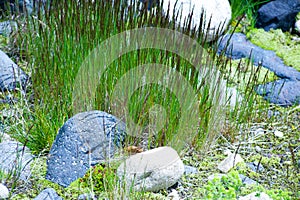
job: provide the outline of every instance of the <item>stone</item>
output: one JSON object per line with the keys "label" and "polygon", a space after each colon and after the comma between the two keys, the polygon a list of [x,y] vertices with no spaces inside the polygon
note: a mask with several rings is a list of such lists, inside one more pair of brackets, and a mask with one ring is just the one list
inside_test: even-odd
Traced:
{"label": "stone", "polygon": [[65,122],[65,124],[60,128],[51,148],[47,162],[47,168],[46,179],[47,179],[64,187],[70,186],[70,183],[83,176],[91,166],[101,162],[105,162],[113,157],[117,147],[121,147],[126,135],[125,128],[125,123],[114,116],[105,112],[99,111],[89,111],[87,112],[79,113],[74,116]]}
{"label": "stone", "polygon": [[173,200],[180,200],[181,199],[179,195],[177,190],[173,189],[172,189],[171,193],[168,194],[168,199]]}
{"label": "stone", "polygon": [[295,23],[295,19],[296,15],[300,12],[300,1],[298,0],[276,0],[268,3],[262,6],[258,9],[257,16],[256,27],[261,28],[262,28],[267,31],[271,29],[281,29],[284,31],[288,31],[293,27]]}
{"label": "stone", "polygon": [[254,180],[248,177],[241,174],[239,174],[239,178],[240,178],[243,184],[248,185],[254,185],[258,183]]}
{"label": "stone", "polygon": [[[279,138],[282,138],[284,136],[283,132],[276,130],[275,129],[274,134],[275,136]],[[300,96],[299,97],[300,99]]]}
{"label": "stone", "polygon": [[0,50],[0,91],[7,91],[5,90],[11,91],[16,89],[17,85],[23,86],[21,87],[24,88],[28,80],[28,77],[23,70],[12,61],[4,52]]}
{"label": "stone", "polygon": [[226,91],[226,99],[229,99],[229,105],[232,110],[238,105],[242,102],[243,98],[239,91],[238,91],[236,87],[228,87]]}
{"label": "stone", "polygon": [[213,174],[208,177],[208,180],[211,181],[216,178],[219,179],[220,179],[224,176],[228,176],[225,174],[215,173],[217,174]]}
{"label": "stone", "polygon": [[256,93],[264,97],[264,99],[269,101],[269,102],[283,106],[290,106],[295,104],[299,104],[299,100],[300,92],[299,88],[300,84],[300,72],[293,68],[285,65],[284,63],[273,51],[265,50],[255,45],[248,41],[245,35],[241,33],[234,33],[230,40],[230,35],[226,35],[220,38],[219,43],[218,50],[218,54],[224,54],[228,57],[233,59],[250,58],[253,62],[254,65],[261,65],[266,68],[274,72],[278,77],[283,78],[272,82],[257,86],[255,89]]}
{"label": "stone", "polygon": [[247,195],[243,197],[238,198],[238,200],[271,200],[273,199],[269,197],[266,193],[262,192],[252,192],[252,193]]}
{"label": "stone", "polygon": [[51,188],[46,188],[48,189],[44,189],[38,196],[33,199],[35,200],[63,200],[56,192],[55,190]]}
{"label": "stone", "polygon": [[[204,33],[207,35],[206,41],[211,41],[215,39],[216,33],[222,34],[227,27],[231,18],[231,8],[228,0],[209,0],[211,1],[203,0],[165,0],[163,3],[163,9],[166,13],[170,4],[170,18],[172,21],[174,10],[175,12],[175,16],[182,11],[182,19],[179,25],[184,26],[184,19],[189,17],[189,16],[193,9],[192,22],[192,27],[198,28],[200,24],[200,19],[204,9],[205,14],[204,17],[205,21],[205,25],[203,28]],[[210,21],[210,26],[208,32],[206,32],[208,27]]]}
{"label": "stone", "polygon": [[82,194],[78,196],[77,200],[97,200],[97,199],[93,193],[91,192],[92,193],[88,193]]}
{"label": "stone", "polygon": [[230,33],[223,36],[219,39],[218,54],[224,54],[228,57],[232,59],[250,58],[256,66],[260,65],[270,70],[276,74],[280,78],[292,80],[296,81],[300,81],[300,72],[293,68],[285,65],[282,59],[277,56],[273,51],[263,49],[253,44],[248,40],[244,34],[240,33],[234,33],[231,37]]}
{"label": "stone", "polygon": [[181,177],[184,173],[184,166],[182,161],[175,150],[173,148],[165,146],[166,147],[160,147],[131,156],[124,161],[117,169],[117,174],[121,181],[125,181],[127,187],[133,189],[137,191],[157,191],[161,189],[166,189],[171,186],[175,184]]}
{"label": "stone", "polygon": [[298,34],[300,34],[300,20],[297,20],[295,23],[295,29]]}
{"label": "stone", "polygon": [[218,168],[221,172],[226,173],[230,171],[230,169],[231,169],[235,166],[240,162],[244,162],[243,161],[242,157],[238,154],[231,153],[231,154],[226,157],[220,164],[219,162]]}
{"label": "stone", "polygon": [[7,37],[8,36],[14,31],[17,30],[17,23],[14,21],[2,21],[4,22],[0,22],[0,35],[3,35]]}
{"label": "stone", "polygon": [[0,143],[0,170],[3,171],[8,174],[9,173],[14,172],[15,169],[18,174],[20,179],[26,181],[29,177],[31,173],[30,172],[30,163],[31,163],[33,159],[33,155],[31,154],[29,149],[22,144],[18,142],[12,141],[8,141]]}
{"label": "stone", "polygon": [[191,166],[185,165],[184,166],[184,173],[185,175],[194,174],[198,174],[199,172],[197,168]]}
{"label": "stone", "polygon": [[9,196],[9,192],[8,188],[4,185],[0,183],[0,199],[7,199]]}
{"label": "stone", "polygon": [[293,81],[286,79],[281,79],[273,82],[267,83],[262,85],[258,85],[255,89],[256,93],[264,97],[264,99],[270,102],[271,103],[279,105],[285,107],[300,104],[300,89],[299,91],[300,85],[300,81]]}
{"label": "stone", "polygon": [[258,162],[249,162],[251,163],[247,163],[247,165],[252,171],[257,173],[265,171],[264,170],[264,168],[262,164],[260,162],[258,166]]}

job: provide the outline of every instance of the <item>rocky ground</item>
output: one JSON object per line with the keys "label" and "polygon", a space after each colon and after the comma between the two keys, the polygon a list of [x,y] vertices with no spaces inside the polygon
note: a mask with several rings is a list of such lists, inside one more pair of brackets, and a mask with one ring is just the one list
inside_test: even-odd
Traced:
{"label": "rocky ground", "polygon": [[[234,194],[238,199],[252,192],[262,192],[273,199],[300,199],[300,192],[300,113],[299,105],[284,107],[272,103],[263,108],[257,107],[257,112],[248,123],[237,126],[229,121],[223,127],[221,132],[210,146],[203,149],[195,149],[191,146],[178,153],[185,166],[185,173],[177,183],[171,187],[157,192],[147,192],[141,196],[145,199],[199,199],[199,197],[209,199],[233,199]],[[46,161],[50,156],[42,152],[35,156],[30,165],[31,169],[27,174],[21,174],[21,179],[17,179],[19,174],[10,173],[9,175],[0,172],[0,180],[11,192],[11,199],[33,199],[46,188],[53,188],[58,195],[66,199],[77,199],[79,195],[91,192],[87,190],[78,191],[77,183],[64,188],[45,179],[47,169]],[[30,99],[20,92],[19,94],[1,92],[1,124],[0,141],[14,141],[6,134],[13,125],[8,124],[17,118],[19,123],[23,123],[22,118],[23,111],[31,108]],[[300,37],[296,34],[275,32],[275,34],[286,34],[280,36],[281,44],[280,48],[299,45]],[[226,158],[233,158],[234,168],[226,169]],[[23,147],[18,146],[19,151],[28,160],[32,160],[32,155],[24,153]],[[7,38],[1,36],[2,40],[1,47],[7,51]],[[59,199],[51,189],[47,191],[54,196],[49,199]],[[136,154],[143,150],[138,148],[130,147]],[[100,199],[104,192],[96,192],[96,196]],[[19,62],[12,56],[13,60],[21,66],[27,64]],[[0,183],[0,197],[5,191]],[[9,153],[0,150],[2,156]],[[15,143],[9,143],[9,146],[14,147]],[[3,164],[7,157],[2,158]],[[94,188],[104,188],[98,185]],[[297,85],[295,91],[300,90]],[[81,199],[88,199],[87,195]],[[259,101],[265,102],[262,97]],[[125,146],[124,152],[129,149]],[[285,76],[278,78],[291,78]],[[292,38],[295,42],[288,41]],[[116,170],[115,165],[111,169]],[[295,71],[291,76],[297,74]],[[142,197],[137,195],[136,199]],[[257,38],[252,35],[252,39]],[[213,179],[221,176],[225,177]],[[288,61],[292,63],[293,59]]]}

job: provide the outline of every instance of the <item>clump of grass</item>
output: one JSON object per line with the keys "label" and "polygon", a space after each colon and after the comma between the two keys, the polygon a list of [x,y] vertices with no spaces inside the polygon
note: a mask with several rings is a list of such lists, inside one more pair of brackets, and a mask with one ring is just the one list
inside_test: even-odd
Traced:
{"label": "clump of grass", "polygon": [[[104,1],[77,1],[66,0],[62,1],[53,1],[43,13],[38,11],[37,16],[29,16],[26,22],[25,31],[19,34],[22,47],[28,51],[25,55],[32,70],[32,80],[34,96],[34,111],[27,115],[28,122],[25,126],[26,134],[16,134],[19,140],[26,143],[35,152],[39,152],[45,149],[49,150],[58,130],[68,118],[75,114],[72,108],[72,94],[75,78],[81,64],[93,49],[103,41],[113,35],[129,29],[150,26],[167,28],[185,33],[199,42],[209,52],[210,60],[202,59],[202,65],[211,70],[216,65],[220,70],[229,64],[228,60],[216,56],[217,42],[205,43],[201,27],[190,27],[187,19],[186,26],[182,28],[175,25],[176,18],[169,20],[167,15],[163,15],[159,6],[151,11],[144,10],[140,11],[135,4],[128,7],[119,1],[110,2]],[[188,61],[173,53],[166,51],[154,49],[144,49],[128,53],[113,62],[99,82],[95,104],[92,108],[111,112],[112,103],[110,100],[114,87],[118,79],[135,66],[147,63],[158,62],[174,68],[186,78],[198,95],[199,101],[199,118],[198,133],[192,144],[200,147],[218,134],[216,127],[219,121],[214,117],[219,115],[218,111],[212,108],[216,108],[220,97],[214,94],[220,94],[223,86],[219,83],[223,76],[219,76],[215,81],[211,82],[203,80],[195,68],[200,66],[193,66]],[[131,98],[130,113],[136,123],[147,129],[149,122],[147,114],[152,105],[158,104],[166,108],[168,117],[166,126],[158,132],[158,136],[153,143],[153,147],[167,144],[167,142],[176,132],[181,113],[180,106],[173,95],[164,88],[157,85],[148,85],[135,92]],[[249,116],[254,99],[252,91],[256,76],[253,70],[253,76],[250,77],[244,94],[252,97],[246,104],[241,106],[245,108],[238,118],[233,114],[239,122],[248,120],[243,116]]]}
{"label": "clump of grass", "polygon": [[[241,0],[243,1],[237,0],[230,0],[229,3],[230,1],[232,12],[232,21],[234,25],[237,25],[238,21],[242,19],[243,17],[245,18],[239,25],[239,30],[241,27],[241,31],[245,31],[244,29],[248,30],[254,28],[255,26],[257,14],[257,10],[258,10],[260,6],[270,1],[270,0],[257,1],[255,0]],[[240,26],[245,26],[243,27]]]}

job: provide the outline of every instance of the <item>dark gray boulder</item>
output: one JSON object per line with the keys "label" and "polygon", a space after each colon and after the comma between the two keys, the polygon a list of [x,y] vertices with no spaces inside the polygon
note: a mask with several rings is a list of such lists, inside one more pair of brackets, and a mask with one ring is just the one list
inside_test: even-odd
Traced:
{"label": "dark gray boulder", "polygon": [[264,97],[264,99],[268,100],[269,102],[283,106],[290,106],[300,104],[300,81],[291,81],[286,79],[283,79],[279,80],[262,85],[260,85],[256,88],[256,92]]}
{"label": "dark gray boulder", "polygon": [[91,165],[106,161],[108,159],[113,157],[117,147],[121,147],[126,135],[124,122],[123,122],[114,116],[101,111],[90,111],[77,114],[71,118],[61,127],[51,148],[47,162],[47,170],[46,179],[47,179],[60,185],[66,187],[72,182],[84,175]]}
{"label": "dark gray boulder", "polygon": [[244,34],[240,33],[234,33],[233,35],[227,34],[220,38],[219,42],[218,51],[219,54],[224,53],[228,57],[233,59],[250,58],[253,62],[255,66],[260,64],[264,67],[274,72],[278,77],[292,80],[296,80],[300,81],[300,72],[293,68],[285,65],[281,58],[280,58],[272,51],[264,49],[253,44],[248,40]]}
{"label": "dark gray boulder", "polygon": [[258,11],[258,15],[256,25],[257,28],[262,28],[267,31],[268,31],[272,28],[273,29],[282,29],[283,31],[287,31],[294,26],[295,22],[295,18],[296,16],[300,11],[300,1],[298,0],[276,0],[268,3],[262,6]]}
{"label": "dark gray boulder", "polygon": [[51,188],[46,188],[48,189],[44,189],[36,198],[33,199],[36,200],[63,200],[56,192],[55,190]]}
{"label": "dark gray boulder", "polygon": [[28,77],[23,70],[12,61],[4,52],[0,50],[0,91],[6,91],[6,90],[10,91],[15,90],[18,85],[22,86],[23,89],[26,85],[28,80]]}

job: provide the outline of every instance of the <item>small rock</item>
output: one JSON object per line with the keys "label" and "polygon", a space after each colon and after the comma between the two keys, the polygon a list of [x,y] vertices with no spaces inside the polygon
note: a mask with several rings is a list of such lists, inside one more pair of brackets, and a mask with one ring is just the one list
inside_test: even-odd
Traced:
{"label": "small rock", "polygon": [[266,131],[262,128],[259,128],[255,130],[255,135],[263,135],[265,132]]}
{"label": "small rock", "polygon": [[14,172],[16,169],[16,172],[20,172],[20,179],[23,180],[27,180],[27,179],[30,175],[30,163],[32,162],[33,158],[33,157],[28,148],[23,146],[21,143],[13,141],[8,141],[0,143],[0,170],[4,171],[6,173]]}
{"label": "small rock", "polygon": [[114,116],[102,111],[89,111],[87,112],[79,113],[68,120],[60,129],[51,148],[49,158],[47,161],[47,168],[46,179],[65,187],[69,186],[74,181],[84,175],[90,167],[90,165],[94,165],[101,162],[104,162],[113,157],[117,147],[121,147],[126,135],[125,128],[125,123]]}
{"label": "small rock", "polygon": [[229,104],[231,109],[234,109],[237,104],[241,103],[241,102],[243,99],[241,95],[238,91],[236,87],[228,87],[227,89],[226,96],[227,94],[227,98],[225,99],[229,99]]}
{"label": "small rock", "polygon": [[224,173],[227,173],[232,168],[235,166],[236,166],[237,163],[242,162],[243,162],[243,161],[242,157],[238,154],[232,154],[228,155],[228,157],[224,159],[220,164],[219,162],[218,169]]}
{"label": "small rock", "polygon": [[254,192],[250,194],[243,197],[240,197],[239,200],[272,200],[266,193],[262,192]]}
{"label": "small rock", "polygon": [[177,191],[178,190],[172,189],[172,192],[168,194],[168,198],[171,200],[180,200],[180,197]]}
{"label": "small rock", "polygon": [[192,174],[198,174],[199,172],[197,168],[190,166],[184,165],[184,173],[185,175]]}
{"label": "small rock", "polygon": [[243,184],[250,185],[257,184],[257,182],[250,178],[241,174],[239,174],[239,178],[240,178]]}
{"label": "small rock", "polygon": [[276,130],[275,129],[274,135],[279,138],[282,138],[284,136],[283,133],[283,132]]}
{"label": "small rock", "polygon": [[257,172],[263,172],[264,170],[264,168],[262,164],[260,162],[259,167],[257,162],[250,162],[252,163],[247,163],[247,165],[252,171]]}
{"label": "small rock", "polygon": [[77,200],[96,200],[97,199],[93,193],[84,193],[86,194],[82,194],[78,196]]}
{"label": "small rock", "polygon": [[208,180],[211,181],[215,178],[219,178],[220,179],[224,176],[228,176],[226,174],[222,174],[216,173],[217,174],[213,174],[208,177]]}
{"label": "small rock", "polygon": [[33,199],[35,200],[63,200],[56,192],[55,190],[51,188],[46,188],[48,189],[44,189],[38,196]]}
{"label": "small rock", "polygon": [[184,167],[183,163],[175,150],[170,147],[161,147],[154,149],[137,154],[129,157],[125,162],[121,164],[117,170],[117,174],[121,180],[125,180],[127,187],[133,187],[134,190],[139,191],[157,191],[161,189],[165,189],[173,185],[180,179],[184,172]]}
{"label": "small rock", "polygon": [[26,85],[28,80],[28,77],[23,70],[12,61],[4,52],[0,50],[0,91],[4,91],[6,90],[10,91],[15,90],[19,83],[23,89]]}
{"label": "small rock", "polygon": [[8,188],[4,185],[0,183],[0,199],[5,199],[9,197],[9,192]]}
{"label": "small rock", "polygon": [[255,146],[256,153],[257,151],[258,153],[262,151],[260,150],[262,150],[260,146]]}
{"label": "small rock", "polygon": [[13,21],[2,21],[4,22],[0,22],[0,35],[9,36],[13,31],[17,30],[17,23]]}
{"label": "small rock", "polygon": [[300,35],[300,20],[299,20],[297,21],[296,21],[295,25],[295,29]]}

